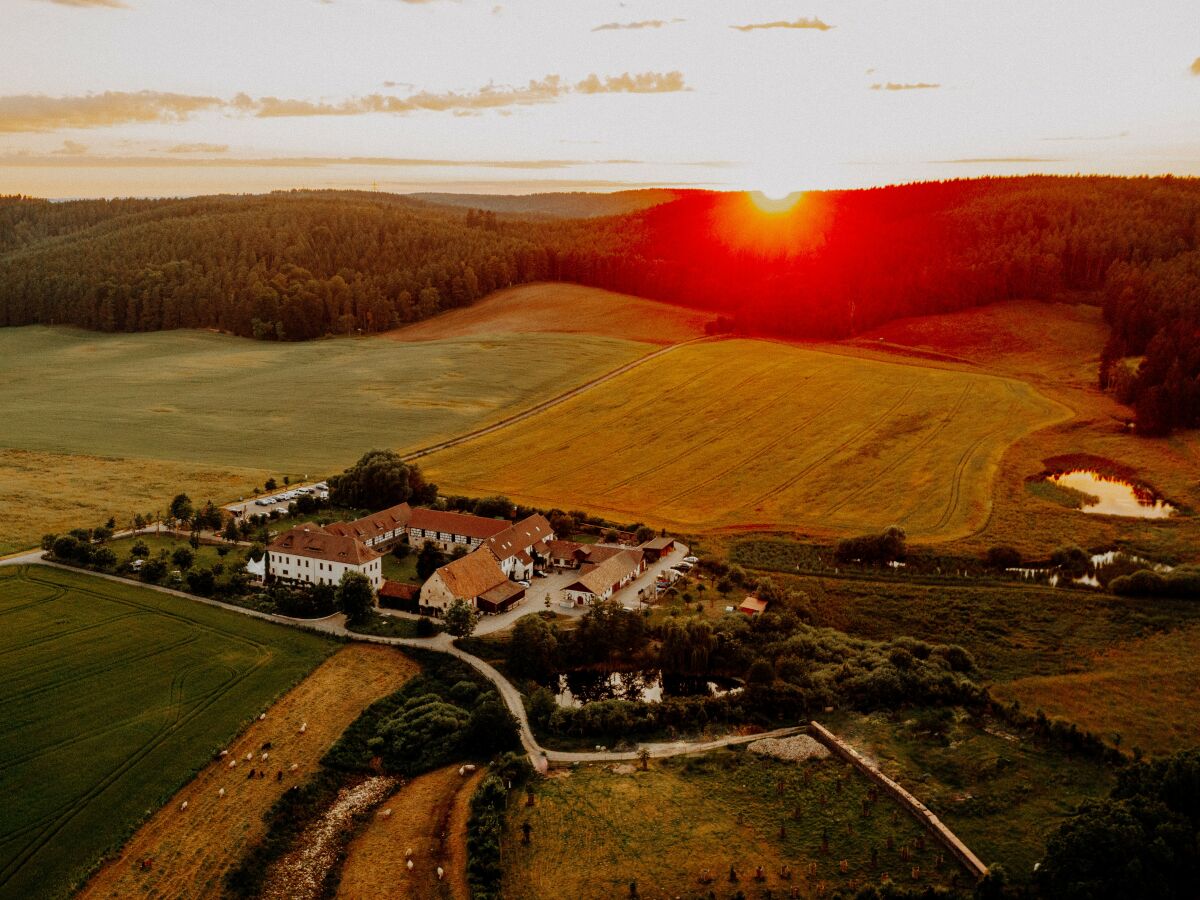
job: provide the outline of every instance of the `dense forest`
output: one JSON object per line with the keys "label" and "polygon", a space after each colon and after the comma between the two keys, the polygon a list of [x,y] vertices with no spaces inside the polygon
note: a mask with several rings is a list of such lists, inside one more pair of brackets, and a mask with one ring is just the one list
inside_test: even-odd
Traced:
{"label": "dense forest", "polygon": [[341,192],[290,192],[261,196],[53,203],[22,198],[0,198],[0,325],[67,323],[94,329],[132,331],[204,326],[259,339],[300,340],[332,334],[380,331],[466,304],[500,287],[537,280],[568,280],[711,310],[742,331],[801,337],[848,337],[898,317],[945,312],[1016,298],[1080,297],[1103,305],[1112,333],[1097,380],[1136,408],[1140,431],[1151,435],[1200,425],[1200,180],[1034,177],[927,183],[857,191],[808,193],[790,210],[766,214],[745,194],[690,191],[594,197],[502,199],[498,211],[384,194]]}

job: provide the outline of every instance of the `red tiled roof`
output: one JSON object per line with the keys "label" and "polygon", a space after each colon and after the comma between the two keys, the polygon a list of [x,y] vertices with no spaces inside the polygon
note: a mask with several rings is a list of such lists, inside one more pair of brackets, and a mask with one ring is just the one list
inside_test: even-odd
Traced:
{"label": "red tiled roof", "polygon": [[642,554],[638,551],[620,551],[604,561],[583,570],[579,579],[566,587],[571,590],[585,590],[593,594],[599,595],[612,588],[640,566]]}
{"label": "red tiled roof", "polygon": [[350,522],[339,522],[325,526],[326,532],[356,538],[365,542],[372,540],[385,533],[407,527],[412,514],[412,509],[406,502]]}
{"label": "red tiled roof", "polygon": [[535,514],[490,537],[487,544],[501,561],[516,556],[548,538],[553,536],[553,531],[547,519],[539,514]]}
{"label": "red tiled roof", "polygon": [[420,587],[416,585],[405,583],[385,580],[378,592],[379,597],[384,597],[403,600],[411,600],[417,597],[420,591]]}
{"label": "red tiled roof", "polygon": [[753,614],[765,612],[768,607],[768,602],[748,595],[743,601],[739,607],[740,611]]}
{"label": "red tiled roof", "polygon": [[358,566],[378,558],[381,555],[354,538],[330,533],[306,524],[292,529],[278,536],[268,547],[269,551]]}
{"label": "red tiled roof", "polygon": [[485,540],[511,527],[503,520],[482,517],[454,512],[421,508],[412,509],[409,525],[410,528],[460,535],[481,540]]}
{"label": "red tiled roof", "polygon": [[438,569],[438,573],[453,596],[465,599],[475,598],[508,581],[494,554],[484,546]]}
{"label": "red tiled roof", "polygon": [[674,539],[669,537],[657,537],[647,541],[640,546],[644,549],[659,550],[664,550],[674,543]]}

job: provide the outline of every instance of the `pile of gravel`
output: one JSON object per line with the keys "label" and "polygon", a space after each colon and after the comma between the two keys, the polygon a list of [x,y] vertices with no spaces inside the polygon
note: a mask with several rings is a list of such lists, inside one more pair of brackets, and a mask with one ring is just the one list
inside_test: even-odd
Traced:
{"label": "pile of gravel", "polygon": [[823,759],[831,754],[826,747],[807,735],[798,734],[788,738],[766,738],[749,744],[747,749],[751,752],[786,761],[800,761],[812,759]]}

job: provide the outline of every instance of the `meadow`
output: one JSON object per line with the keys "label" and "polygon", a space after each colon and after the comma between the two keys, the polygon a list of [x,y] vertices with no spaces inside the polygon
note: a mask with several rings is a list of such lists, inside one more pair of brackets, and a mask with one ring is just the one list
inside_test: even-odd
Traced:
{"label": "meadow", "polygon": [[382,337],[268,344],[200,331],[113,335],[46,327],[0,328],[0,504],[19,513],[0,524],[0,552],[35,545],[42,533],[72,524],[97,524],[112,515],[124,523],[135,514],[161,509],[179,489],[198,499],[226,500],[246,494],[269,473],[299,475],[337,472],[370,448],[416,449],[506,417],[645,354],[650,345],[611,337],[556,334],[501,335],[405,343]]}
{"label": "meadow", "polygon": [[1023,435],[1066,417],[1067,411],[1018,380],[764,341],[729,340],[684,347],[527,420],[424,458],[423,466],[444,488],[461,493],[501,493],[530,504],[586,509],[620,519],[687,529],[794,529],[817,534],[866,532],[899,523],[915,538],[931,540],[964,536],[982,527],[989,517],[994,475],[1004,451]]}
{"label": "meadow", "polygon": [[0,896],[36,898],[64,896],[104,853],[115,848],[145,816],[162,804],[244,726],[336,649],[336,644],[317,637],[140,588],[72,572],[40,567],[0,568],[0,651],[6,675],[0,693],[0,797]]}
{"label": "meadow", "polygon": [[[517,801],[510,806],[502,852],[505,868],[502,895],[513,900],[625,897],[635,879],[641,896],[704,897],[713,888],[724,898],[739,888],[759,897],[756,868],[761,865],[767,880],[760,886],[786,896],[794,885],[807,898],[878,882],[885,872],[900,883],[912,884],[912,865],[920,865],[920,885],[948,884],[958,865],[950,858],[938,872],[933,863],[941,847],[926,837],[924,850],[913,845],[924,829],[884,794],[866,818],[860,811],[870,783],[843,763],[830,759],[800,763],[775,761],[741,750],[656,761],[645,771],[594,765],[558,772],[536,784],[533,808]],[[522,845],[522,825],[527,822],[532,826],[530,846]],[[794,872],[790,882],[778,877],[785,862]],[[698,881],[706,869],[716,880],[708,887]],[[821,853],[822,836],[828,831],[830,852]],[[911,862],[901,861],[901,847],[910,846]],[[878,851],[877,867],[869,866],[872,847]],[[727,880],[731,865],[737,871],[737,885]],[[847,860],[847,872],[840,871],[840,860]],[[891,836],[894,850],[885,846]]]}

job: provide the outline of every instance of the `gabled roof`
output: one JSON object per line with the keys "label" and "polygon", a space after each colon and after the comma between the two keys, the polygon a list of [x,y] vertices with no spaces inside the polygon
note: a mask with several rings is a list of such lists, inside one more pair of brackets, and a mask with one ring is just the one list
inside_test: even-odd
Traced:
{"label": "gabled roof", "polygon": [[436,510],[418,507],[412,510],[408,527],[425,530],[460,535],[480,540],[485,540],[507,529],[510,524],[501,520],[448,511]]}
{"label": "gabled roof", "polygon": [[505,560],[528,550],[538,543],[553,537],[553,531],[547,519],[539,514],[534,514],[490,537],[487,543],[499,560]]}
{"label": "gabled roof", "polygon": [[564,559],[570,557],[586,546],[580,543],[568,540],[552,540],[547,542],[546,541],[547,553],[554,558]]}
{"label": "gabled roof", "polygon": [[330,533],[305,523],[279,535],[268,547],[269,551],[358,566],[376,559],[381,555],[354,538]]}
{"label": "gabled roof", "polygon": [[494,554],[487,547],[480,547],[471,553],[451,562],[437,570],[447,588],[454,597],[464,599],[473,599],[500,585],[508,580]]}
{"label": "gabled roof", "polygon": [[385,533],[407,527],[413,511],[406,502],[350,522],[340,522],[327,525],[324,530],[330,533],[356,538],[364,542],[372,540]]}
{"label": "gabled roof", "polygon": [[641,548],[653,550],[664,550],[674,543],[674,539],[670,537],[662,537],[660,536],[647,541],[641,545]]}
{"label": "gabled roof", "polygon": [[578,580],[567,586],[567,590],[585,591],[599,595],[612,588],[638,568],[641,563],[642,555],[640,551],[621,551],[602,562],[583,570]]}
{"label": "gabled roof", "polygon": [[378,595],[382,598],[384,597],[405,600],[410,600],[415,598],[419,595],[420,587],[416,585],[388,580],[385,580],[379,590]]}

